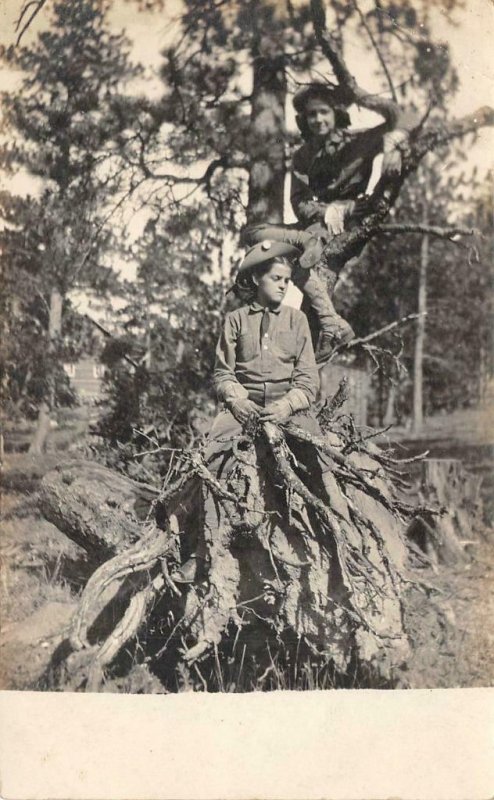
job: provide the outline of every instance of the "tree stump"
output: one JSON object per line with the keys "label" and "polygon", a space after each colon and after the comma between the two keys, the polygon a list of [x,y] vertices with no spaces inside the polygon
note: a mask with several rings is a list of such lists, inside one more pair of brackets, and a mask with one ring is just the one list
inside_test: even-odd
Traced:
{"label": "tree stump", "polygon": [[420,473],[417,483],[419,504],[428,507],[413,519],[409,528],[409,533],[435,563],[456,564],[466,559],[466,547],[474,543],[474,530],[481,525],[482,513],[482,502],[480,496],[481,479],[469,472],[460,460],[443,458],[428,458],[420,462]]}

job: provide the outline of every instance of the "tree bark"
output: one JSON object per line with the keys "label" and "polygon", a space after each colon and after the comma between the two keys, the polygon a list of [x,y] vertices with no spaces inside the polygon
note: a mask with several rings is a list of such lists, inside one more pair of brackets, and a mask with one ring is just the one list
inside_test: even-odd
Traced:
{"label": "tree bark", "polygon": [[385,426],[392,425],[395,421],[395,404],[396,400],[397,390],[396,384],[392,383],[389,388],[386,404],[386,409],[384,414],[383,423]]}
{"label": "tree bark", "polygon": [[114,471],[92,462],[79,460],[64,463],[46,473],[41,482],[39,494],[39,505],[43,516],[74,542],[85,550],[98,563],[120,551],[139,539],[141,534],[139,523],[145,518],[157,493],[153,488],[144,486]]}
{"label": "tree bark", "polygon": [[435,563],[455,564],[466,558],[465,546],[475,542],[475,533],[482,525],[482,503],[480,493],[481,479],[476,475],[467,471],[460,460],[444,458],[428,458],[421,461],[417,484],[417,493],[421,503],[430,510],[423,510],[411,522],[408,533]]}
{"label": "tree bark", "polygon": [[285,168],[285,149],[284,142],[286,81],[283,54],[269,52],[274,47],[265,33],[260,35],[253,49],[253,87],[251,113],[252,147],[251,155],[252,159],[249,177],[247,220],[248,225],[265,222],[283,223]]}
{"label": "tree bark", "polygon": [[[51,363],[50,365],[49,386],[47,396],[41,403],[38,415],[37,425],[29,449],[29,454],[38,455],[43,451],[50,428],[51,416],[51,412],[54,405],[55,393],[54,377]],[[63,299],[61,294],[55,287],[50,294],[48,341],[48,349],[50,354],[54,351],[56,341],[60,335],[61,331],[62,317],[62,305]]]}
{"label": "tree bark", "polygon": [[414,351],[413,382],[413,409],[412,430],[415,434],[419,433],[422,429],[424,421],[423,404],[423,365],[425,334],[425,327],[426,321],[425,314],[427,307],[427,272],[429,256],[429,235],[425,234],[422,239],[418,295],[418,309],[419,316],[416,323],[416,333]]}

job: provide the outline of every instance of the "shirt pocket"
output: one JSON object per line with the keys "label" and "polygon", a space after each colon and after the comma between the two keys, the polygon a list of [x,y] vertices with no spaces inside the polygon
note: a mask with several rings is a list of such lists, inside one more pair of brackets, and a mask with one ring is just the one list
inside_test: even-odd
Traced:
{"label": "shirt pocket", "polygon": [[278,334],[276,341],[276,346],[280,354],[284,361],[295,361],[298,351],[297,335],[295,331],[285,331]]}
{"label": "shirt pocket", "polygon": [[253,333],[249,332],[239,334],[236,344],[236,357],[237,361],[242,362],[250,361],[256,356],[257,350],[257,342]]}

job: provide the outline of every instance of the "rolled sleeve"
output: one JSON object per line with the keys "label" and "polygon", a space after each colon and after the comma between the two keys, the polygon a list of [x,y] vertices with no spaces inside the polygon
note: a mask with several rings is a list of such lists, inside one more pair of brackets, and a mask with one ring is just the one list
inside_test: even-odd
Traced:
{"label": "rolled sleeve", "polygon": [[214,374],[213,379],[214,386],[218,399],[226,403],[232,400],[248,398],[248,391],[238,380],[235,374],[236,352],[236,342],[238,334],[238,323],[232,313],[226,316],[222,331],[216,348]]}

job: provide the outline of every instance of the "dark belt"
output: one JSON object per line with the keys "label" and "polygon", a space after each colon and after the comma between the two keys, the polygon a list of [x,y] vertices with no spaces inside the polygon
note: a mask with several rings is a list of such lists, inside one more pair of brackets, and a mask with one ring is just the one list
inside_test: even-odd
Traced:
{"label": "dark belt", "polygon": [[259,405],[263,406],[284,396],[292,387],[290,381],[284,380],[283,381],[273,382],[266,382],[258,384],[244,384],[249,394],[249,399],[250,399]]}

